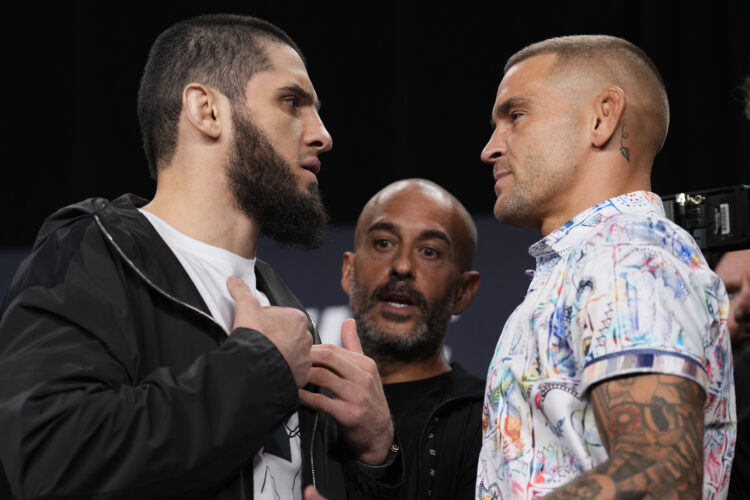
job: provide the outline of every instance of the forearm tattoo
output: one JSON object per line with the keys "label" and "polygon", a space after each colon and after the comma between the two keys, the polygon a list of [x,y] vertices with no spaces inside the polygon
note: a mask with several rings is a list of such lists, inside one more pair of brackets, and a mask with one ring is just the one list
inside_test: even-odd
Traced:
{"label": "forearm tattoo", "polygon": [[703,407],[705,395],[697,383],[684,378],[667,375],[647,374],[616,379],[599,384],[591,392],[591,403],[602,440],[609,454],[609,460],[544,498],[583,498],[587,499],[618,498],[700,499],[702,495],[703,455]]}

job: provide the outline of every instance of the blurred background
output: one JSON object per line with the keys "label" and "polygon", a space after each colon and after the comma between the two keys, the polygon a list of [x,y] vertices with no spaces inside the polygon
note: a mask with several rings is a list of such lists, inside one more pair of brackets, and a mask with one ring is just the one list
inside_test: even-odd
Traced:
{"label": "blurred background", "polygon": [[288,32],[306,54],[310,75],[323,104],[321,115],[334,140],[334,149],[322,157],[321,188],[336,227],[330,243],[320,250],[305,252],[264,242],[258,255],[273,264],[332,336],[346,313],[347,298],[339,288],[341,251],[350,248],[352,225],[368,197],[392,180],[423,176],[453,191],[474,216],[481,230],[477,266],[484,279],[475,304],[450,328],[449,345],[454,356],[482,376],[505,318],[522,299],[528,280],[522,271],[534,265],[526,250],[540,235],[535,231],[503,227],[490,217],[494,198],[491,168],[479,162],[479,154],[491,132],[489,116],[505,60],[524,45],[552,36],[583,33],[601,33],[622,36],[643,48],[660,68],[671,101],[671,126],[667,142],[654,165],[653,190],[661,195],[750,183],[750,122],[743,115],[741,84],[750,71],[750,2],[743,0],[719,2],[655,2],[651,1],[567,2],[324,2],[270,1],[93,2],[27,3],[4,7],[5,29],[4,98],[6,159],[0,182],[3,224],[0,233],[0,298],[19,263],[28,252],[43,218],[61,206],[91,196],[112,198],[129,191],[150,198],[154,190],[143,155],[136,114],[136,92],[150,44],[163,29],[185,17],[212,12],[246,13],[267,19]]}

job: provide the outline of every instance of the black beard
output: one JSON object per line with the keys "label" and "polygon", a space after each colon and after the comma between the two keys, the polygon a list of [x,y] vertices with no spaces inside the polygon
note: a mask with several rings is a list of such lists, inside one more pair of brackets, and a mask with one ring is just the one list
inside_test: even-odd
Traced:
{"label": "black beard", "polygon": [[[376,288],[368,298],[366,290],[358,286],[356,279],[352,279],[350,305],[357,327],[358,334],[364,353],[379,363],[391,363],[414,362],[430,358],[442,347],[458,291],[458,285],[454,288],[441,300],[428,305],[424,296],[405,281],[393,278],[387,283]],[[372,313],[375,306],[387,293],[398,293],[408,295],[414,304],[421,312],[421,321],[416,324],[414,330],[405,337],[378,327]],[[394,321],[404,321],[403,316],[383,314],[386,319]]]}
{"label": "black beard", "polygon": [[330,219],[323,204],[317,184],[312,184],[307,193],[298,188],[298,181],[287,161],[279,155],[261,131],[251,123],[245,110],[233,109],[234,140],[227,164],[227,174],[230,187],[234,195],[236,205],[260,225],[262,234],[281,244],[295,244],[309,249],[320,247],[328,235]]}

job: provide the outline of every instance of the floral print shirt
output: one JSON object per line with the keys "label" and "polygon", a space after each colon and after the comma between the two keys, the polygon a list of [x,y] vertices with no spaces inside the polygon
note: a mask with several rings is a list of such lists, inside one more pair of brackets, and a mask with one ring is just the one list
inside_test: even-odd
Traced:
{"label": "floral print shirt", "polygon": [[727,327],[728,299],[723,284],[709,268],[690,234],[666,218],[659,196],[643,191],[621,195],[587,209],[530,247],[529,252],[536,260],[536,269],[524,300],[510,316],[500,337],[488,371],[483,413],[483,441],[479,461],[476,494],[478,499],[536,498],[548,493],[608,459],[586,393],[592,385],[612,377],[640,373],[672,374],[696,381],[705,391],[703,499],[725,497],[735,442],[735,410],[731,352]]}

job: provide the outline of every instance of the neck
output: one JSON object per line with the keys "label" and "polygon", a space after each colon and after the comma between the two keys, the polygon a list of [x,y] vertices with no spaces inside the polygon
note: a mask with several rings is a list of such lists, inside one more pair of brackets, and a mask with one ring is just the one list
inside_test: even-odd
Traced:
{"label": "neck", "polygon": [[386,384],[412,381],[425,379],[451,371],[451,368],[446,359],[443,353],[443,346],[441,345],[436,354],[428,359],[416,361],[394,362],[388,362],[378,361],[377,364],[382,383]]}
{"label": "neck", "polygon": [[636,191],[650,191],[650,163],[647,167],[629,163],[616,159],[616,161],[607,163],[593,163],[583,167],[582,175],[565,190],[565,194],[552,205],[547,211],[548,216],[541,221],[541,232],[544,237],[554,231],[576,215],[597,204],[620,195]]}
{"label": "neck", "polygon": [[[255,258],[260,228],[256,222],[235,206],[234,199],[223,177],[214,174],[213,179],[191,173],[172,165],[160,172],[155,196],[143,209],[155,214],[183,234],[213,246],[219,247],[246,258]],[[222,181],[215,181],[218,176]]]}

